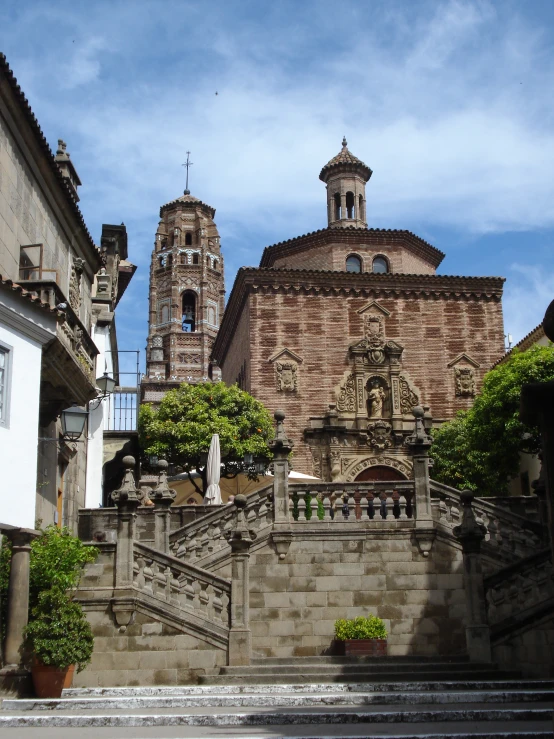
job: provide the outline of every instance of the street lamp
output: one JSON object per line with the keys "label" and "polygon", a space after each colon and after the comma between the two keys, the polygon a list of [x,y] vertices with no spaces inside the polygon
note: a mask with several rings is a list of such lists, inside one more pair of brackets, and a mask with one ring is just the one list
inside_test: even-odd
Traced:
{"label": "street lamp", "polygon": [[104,398],[114,392],[116,385],[116,380],[108,375],[107,370],[100,378],[96,378],[96,385],[100,390]]}
{"label": "street lamp", "polygon": [[73,441],[77,441],[83,433],[84,428],[88,414],[88,411],[83,408],[76,405],[74,405],[61,412],[62,435],[64,440]]}

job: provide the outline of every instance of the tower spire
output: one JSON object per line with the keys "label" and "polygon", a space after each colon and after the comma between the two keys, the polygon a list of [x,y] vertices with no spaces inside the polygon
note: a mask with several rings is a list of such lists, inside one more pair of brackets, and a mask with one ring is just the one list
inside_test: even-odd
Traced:
{"label": "tower spire", "polygon": [[190,160],[190,151],[186,151],[187,157],[187,159],[185,163],[181,165],[185,167],[186,167],[186,186],[184,192],[185,196],[186,195],[190,194],[189,185],[189,169],[193,164]]}

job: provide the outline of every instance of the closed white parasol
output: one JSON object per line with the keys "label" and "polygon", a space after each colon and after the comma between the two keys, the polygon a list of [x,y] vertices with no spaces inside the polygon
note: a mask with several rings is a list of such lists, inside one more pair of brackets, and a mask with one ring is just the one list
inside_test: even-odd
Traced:
{"label": "closed white parasol", "polygon": [[218,433],[212,436],[206,467],[206,473],[207,489],[204,496],[203,505],[218,505],[222,504],[222,498],[219,484],[220,480],[221,455]]}

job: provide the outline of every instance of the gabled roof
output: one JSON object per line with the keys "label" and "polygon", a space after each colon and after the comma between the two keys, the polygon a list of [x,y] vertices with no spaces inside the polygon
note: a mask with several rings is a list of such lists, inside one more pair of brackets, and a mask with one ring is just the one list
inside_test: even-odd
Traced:
{"label": "gabled roof", "polygon": [[533,329],[503,355],[493,366],[493,368],[505,362],[510,356],[514,350],[526,351],[546,337],[546,336],[542,322]]}
{"label": "gabled roof", "polygon": [[48,164],[48,167],[55,178],[64,198],[78,223],[81,231],[98,261],[97,265],[91,265],[95,273],[101,266],[99,251],[88,230],[81,212],[74,198],[72,189],[58,166],[53,153],[41,129],[28,101],[17,82],[4,54],[0,52],[0,69],[12,91],[17,104],[24,116],[34,137]]}
{"label": "gabled roof", "polygon": [[272,267],[276,259],[334,241],[352,244],[366,241],[371,242],[376,240],[383,249],[383,238],[388,238],[392,241],[403,244],[408,249],[437,268],[445,257],[444,253],[408,230],[386,229],[366,229],[353,226],[342,228],[325,228],[283,241],[265,248],[260,261],[260,268]]}

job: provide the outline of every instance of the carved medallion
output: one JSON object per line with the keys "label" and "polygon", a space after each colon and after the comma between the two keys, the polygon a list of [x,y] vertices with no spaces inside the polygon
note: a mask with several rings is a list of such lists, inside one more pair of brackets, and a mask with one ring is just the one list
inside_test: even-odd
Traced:
{"label": "carved medallion", "polygon": [[383,420],[378,420],[378,421],[368,424],[368,429],[369,435],[367,444],[381,451],[391,446],[391,425]]}
{"label": "carved medallion", "polygon": [[456,396],[467,397],[475,397],[475,380],[473,367],[455,367],[455,386]]}

